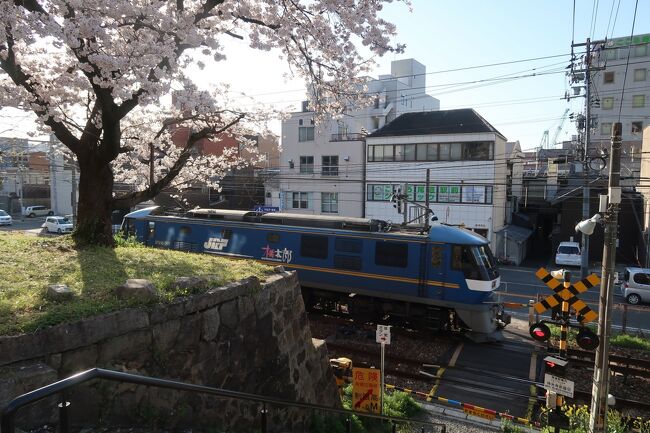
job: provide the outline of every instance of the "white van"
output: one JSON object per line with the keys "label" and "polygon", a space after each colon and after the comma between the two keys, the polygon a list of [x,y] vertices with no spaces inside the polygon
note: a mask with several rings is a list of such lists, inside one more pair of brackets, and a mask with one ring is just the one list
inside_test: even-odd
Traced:
{"label": "white van", "polygon": [[581,267],[581,249],[579,243],[570,241],[571,242],[560,242],[555,257],[555,264]]}

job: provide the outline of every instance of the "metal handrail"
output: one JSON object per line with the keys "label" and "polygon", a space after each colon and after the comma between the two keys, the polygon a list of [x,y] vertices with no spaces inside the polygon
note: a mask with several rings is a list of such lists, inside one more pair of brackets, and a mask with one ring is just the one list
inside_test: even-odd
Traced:
{"label": "metal handrail", "polygon": [[[264,404],[261,413],[262,417],[261,428],[262,433],[266,433],[266,404],[295,407],[323,411],[345,415],[348,417],[348,432],[352,431],[349,415],[354,415],[384,420],[396,423],[409,423],[421,425],[424,433],[424,427],[440,428],[440,433],[446,433],[446,424],[412,420],[405,418],[355,412],[350,410],[334,408],[315,404],[298,402],[205,386],[186,383],[178,381],[156,378],[97,368],[93,368],[24,394],[13,399],[2,411],[0,422],[0,433],[15,433],[15,416],[18,409],[56,394],[61,393],[68,389],[94,379],[102,379],[177,390],[202,393],[225,397],[252,401]],[[67,420],[67,403],[64,396],[62,403],[59,407],[59,412],[61,431],[67,431],[67,425],[63,425],[62,420]]]}

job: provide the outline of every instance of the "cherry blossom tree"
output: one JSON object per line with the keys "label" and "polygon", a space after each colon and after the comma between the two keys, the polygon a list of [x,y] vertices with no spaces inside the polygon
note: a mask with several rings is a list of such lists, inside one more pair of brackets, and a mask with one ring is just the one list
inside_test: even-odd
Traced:
{"label": "cherry blossom tree", "polygon": [[[200,139],[217,139],[224,133],[236,138],[245,146],[252,144],[244,138],[251,133],[262,133],[269,118],[278,114],[261,106],[236,104],[229,96],[226,84],[207,91],[192,81],[188,68],[218,63],[227,68],[223,45],[229,37],[245,41],[251,52],[277,50],[295,75],[305,80],[311,91],[311,103],[318,113],[340,113],[346,105],[362,103],[361,78],[373,66],[369,57],[404,48],[391,42],[396,28],[378,16],[383,6],[393,0],[5,0],[0,3],[0,69],[0,104],[33,111],[43,131],[53,133],[66,150],[74,154],[80,168],[78,215],[75,236],[78,241],[112,246],[110,214],[113,208],[130,206],[152,198],[166,187],[182,188],[196,181],[214,186],[228,169],[247,163],[228,151],[221,156],[205,156],[195,150]],[[137,191],[116,197],[113,191],[114,181],[123,181],[136,185]],[[179,127],[189,128],[189,139],[180,147],[171,140]],[[410,0],[394,0],[408,5]]]}

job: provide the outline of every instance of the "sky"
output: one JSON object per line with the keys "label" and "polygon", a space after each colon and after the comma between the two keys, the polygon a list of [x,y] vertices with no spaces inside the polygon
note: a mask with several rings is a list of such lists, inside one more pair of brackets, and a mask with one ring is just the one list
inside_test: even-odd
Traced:
{"label": "sky", "polygon": [[[565,93],[570,90],[565,72],[569,64],[572,40],[582,44],[589,38],[596,40],[630,35],[637,6],[634,34],[650,34],[650,0],[618,0],[434,0],[412,0],[412,12],[401,2],[395,2],[384,8],[381,16],[397,25],[396,42],[407,44],[405,53],[375,58],[378,64],[370,76],[390,73],[390,61],[412,57],[427,67],[427,93],[439,99],[441,109],[473,108],[510,141],[519,141],[524,150],[539,146],[546,129],[552,139],[567,108],[576,115],[584,110],[584,98],[564,99]],[[193,71],[194,78],[203,84],[217,80],[229,82],[234,92],[241,92],[280,108],[296,111],[305,97],[305,84],[298,79],[285,79],[289,69],[276,53],[252,52],[242,47],[243,43],[233,39],[228,43],[227,60],[200,71]],[[0,136],[19,135],[30,126],[31,118],[22,116],[18,119],[0,118]],[[567,117],[557,141],[570,140],[575,131],[573,123]],[[279,120],[270,127],[279,134],[281,125]],[[579,54],[585,49],[579,47],[574,50]],[[497,63],[507,63],[499,66],[489,66]]]}
{"label": "sky", "polygon": [[[390,73],[390,61],[405,58],[414,58],[427,67],[427,92],[440,100],[441,109],[473,108],[510,141],[519,141],[524,150],[539,146],[546,129],[552,141],[566,109],[577,114],[584,111],[584,98],[564,99],[565,93],[571,90],[566,72],[569,65],[572,41],[585,44],[587,38],[594,40],[631,35],[635,8],[635,0],[575,0],[575,25],[572,0],[444,0],[412,0],[412,13],[401,1],[384,8],[383,17],[396,24],[398,34],[395,41],[406,44],[405,53],[398,55],[391,54],[376,59],[378,66],[370,76]],[[254,62],[246,61],[223,74],[232,75],[232,87],[265,101],[298,110],[300,101],[304,99],[304,86],[299,80],[285,81],[281,76],[286,70],[273,54],[266,56],[255,56]],[[650,34],[650,0],[639,0],[633,34]],[[577,131],[567,115],[557,141],[569,140]],[[241,60],[236,49],[229,55],[228,68]],[[479,67],[496,63],[510,63],[501,66]],[[576,54],[584,53],[584,47],[576,47]],[[260,80],[258,71],[263,71],[264,80]]]}

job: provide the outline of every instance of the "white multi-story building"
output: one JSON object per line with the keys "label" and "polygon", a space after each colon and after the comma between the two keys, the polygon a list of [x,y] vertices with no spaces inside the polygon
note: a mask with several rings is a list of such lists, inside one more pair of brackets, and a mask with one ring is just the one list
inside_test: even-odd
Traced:
{"label": "white multi-story building", "polygon": [[[366,216],[400,223],[417,219],[423,212],[421,206],[425,205],[428,193],[429,205],[441,223],[461,225],[478,233],[495,244],[498,237],[494,234],[506,225],[507,192],[512,178],[509,169],[511,154],[516,146],[507,146],[505,137],[473,109],[458,109],[404,114],[387,125],[366,137],[367,153],[366,180]],[[390,197],[398,188],[413,203],[406,206],[404,214],[398,214]],[[427,169],[430,174],[428,192],[426,186]]]}
{"label": "white multi-story building", "polygon": [[591,147],[597,149],[609,149],[611,138],[612,123],[622,122],[621,181],[623,185],[638,186],[641,160],[641,147],[643,129],[650,124],[650,34],[611,39],[607,42],[598,57],[598,64],[602,69],[595,72],[592,78],[595,98],[601,103],[592,105],[592,116],[597,119],[598,126],[591,138]]}
{"label": "white multi-story building", "polygon": [[314,113],[303,103],[302,111],[294,113],[282,125],[280,173],[277,189],[267,190],[265,204],[290,212],[358,217],[364,216],[364,202],[365,190],[363,178],[366,162],[364,138],[367,133],[379,129],[403,113],[439,110],[439,101],[426,93],[426,67],[413,59],[406,59],[391,62],[391,75],[383,75],[376,79],[369,79],[367,83],[368,94],[375,96],[374,104],[364,109],[348,113],[341,119],[328,121],[316,126],[313,121]]}

